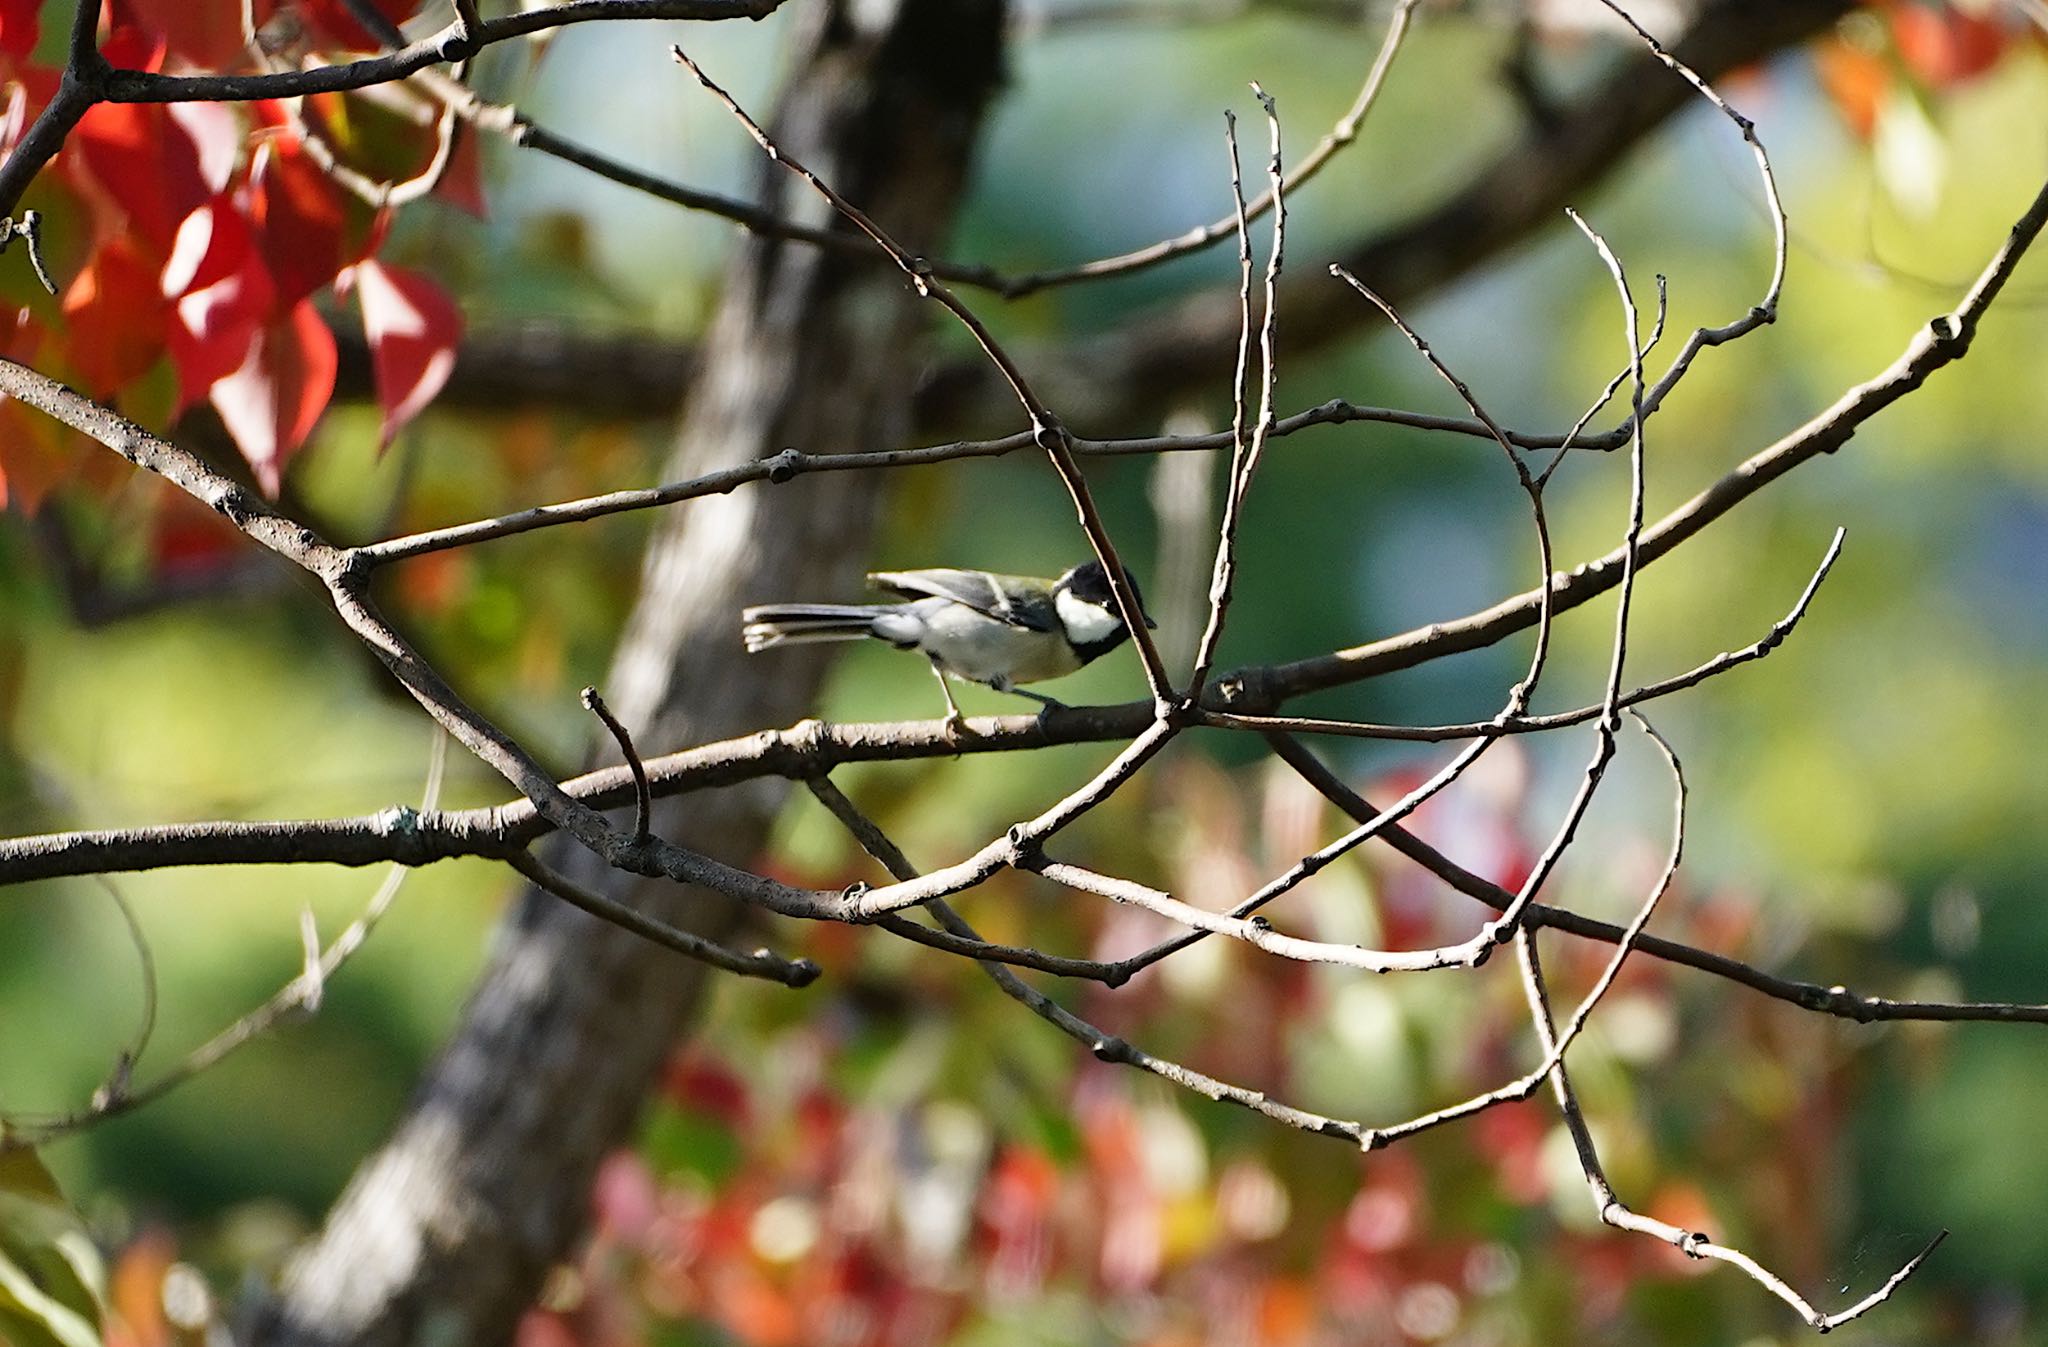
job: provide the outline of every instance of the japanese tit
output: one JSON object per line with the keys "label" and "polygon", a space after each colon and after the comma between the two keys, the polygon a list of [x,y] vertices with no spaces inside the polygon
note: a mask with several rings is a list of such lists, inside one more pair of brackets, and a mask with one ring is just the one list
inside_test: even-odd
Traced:
{"label": "japanese tit", "polygon": [[[875,587],[902,596],[907,602],[869,605],[785,603],[750,607],[742,611],[744,644],[750,653],[788,644],[857,640],[870,636],[925,655],[939,679],[954,726],[963,720],[945,679],[950,677],[1029,697],[1051,707],[1061,703],[1017,686],[1070,674],[1126,641],[1128,634],[1101,562],[1090,559],[1053,580],[946,568],[870,574]],[[1148,628],[1157,624],[1145,613]]]}

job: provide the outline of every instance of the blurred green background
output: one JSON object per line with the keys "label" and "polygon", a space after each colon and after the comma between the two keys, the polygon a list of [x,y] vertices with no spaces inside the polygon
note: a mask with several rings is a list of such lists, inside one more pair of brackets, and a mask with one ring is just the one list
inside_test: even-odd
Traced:
{"label": "blurred green background", "polygon": [[[1887,995],[2046,1000],[2048,780],[2034,711],[2048,700],[2048,400],[2040,365],[2048,271],[2034,258],[1996,305],[1969,359],[1643,576],[1631,670],[1655,678],[1757,638],[1789,607],[1839,524],[1848,545],[1804,627],[1781,652],[1657,709],[1695,791],[1684,882],[1661,924],[1793,976]],[[1954,1236],[1900,1303],[1844,1333],[1860,1341],[2048,1342],[2048,1061],[2037,1026],[1860,1027],[1819,1021],[1688,974],[1644,974],[1573,1058],[1620,1184],[1698,1195],[1716,1224],[1830,1304],[1864,1292],[1941,1226]],[[1321,1265],[1373,1184],[1428,1193],[1408,1252],[1498,1250],[1490,1276],[1417,1273],[1407,1284],[1452,1287],[1452,1308],[1396,1295],[1388,1340],[1541,1341],[1575,1323],[1610,1341],[1739,1342],[1801,1337],[1781,1307],[1731,1273],[1683,1277],[1619,1236],[1595,1236],[1545,1113],[1524,1188],[1506,1174],[1518,1123],[1467,1127],[1370,1163],[1223,1108],[1085,1072],[1076,1048],[940,957],[841,932],[789,932],[834,971],[812,991],[726,987],[703,1049],[723,1061],[783,1063],[809,1052],[833,1097],[916,1130],[953,1118],[1081,1167],[1091,1092],[1110,1091],[1205,1160],[1207,1192],[1239,1161],[1277,1177],[1293,1216],[1239,1251],[1266,1274]],[[37,521],[0,516],[0,827],[14,834],[145,822],[366,812],[418,799],[433,749],[426,722],[355,649],[312,590],[289,582],[92,626],[77,622]],[[1890,133],[1857,138],[1798,53],[1728,86],[1774,152],[1794,234],[1781,320],[1701,363],[1651,425],[1650,509],[1667,509],[1891,361],[1982,265],[2048,169],[2048,60],[2023,44],[1981,78],[1941,90],[1897,88]],[[321,1009],[152,1107],[50,1148],[47,1157],[108,1236],[166,1223],[224,1288],[317,1215],[400,1109],[415,1072],[452,1021],[511,881],[498,866],[458,861],[420,872]],[[1220,108],[1251,114],[1248,78],[1273,92],[1297,153],[1349,102],[1379,29],[1258,15],[1222,23],[1097,25],[1021,37],[952,254],[1018,269],[1100,255],[1181,230],[1226,208]],[[1277,442],[1253,491],[1225,664],[1288,660],[1470,611],[1531,583],[1527,516],[1498,452],[1482,443],[1361,425]],[[1078,999],[1163,1051],[1211,1052],[1270,1001],[1278,1059],[1247,1059],[1305,1105],[1396,1117],[1525,1062],[1510,971],[1386,984],[1270,970],[1219,950],[1123,1012]],[[395,256],[449,280],[474,326],[534,317],[689,336],[709,313],[730,230],[492,144],[488,223],[433,205],[405,216]],[[648,518],[628,517],[491,544],[401,576],[391,602],[468,692],[565,772],[579,764],[588,727],[574,690],[598,678],[632,595]],[[379,460],[373,410],[343,408],[295,468],[290,490],[327,530],[350,539],[655,479],[666,427],[592,424],[566,412],[428,417]],[[1516,112],[1491,75],[1509,35],[1484,15],[1430,14],[1413,37],[1361,142],[1291,204],[1293,272],[1460,184],[1512,132]],[[67,881],[12,889],[0,907],[0,1106],[29,1114],[83,1103],[131,1032],[142,1001],[136,954],[105,886]],[[1565,426],[1625,359],[1610,278],[1565,221],[1408,315],[1504,423]],[[303,910],[334,932],[382,876],[310,866],[120,876],[159,969],[159,1024],[144,1078],[294,975]],[[1668,275],[1673,334],[1739,315],[1762,289],[1770,246],[1748,156],[1724,119],[1689,112],[1579,203],[1647,292]],[[1197,887],[1241,864],[1252,879],[1337,828],[1231,739],[1204,736],[1081,831],[1102,868]],[[637,164],[731,191],[753,180],[753,148],[668,62],[666,28],[566,32],[537,74],[485,68],[532,115]],[[1065,495],[1041,462],[1023,457],[918,470],[900,477],[876,563],[1057,571],[1080,553]],[[923,863],[949,859],[1073,787],[1107,749],[845,770],[838,778]],[[1669,789],[1634,740],[1554,894],[1603,915],[1623,912],[1665,841]],[[957,1326],[960,1342],[1173,1341],[1169,1267],[1144,1318],[1103,1281],[1049,1273],[1019,1305],[983,1304]],[[1331,398],[1457,412],[1449,391],[1376,319],[1324,351],[1290,356],[1281,314],[1283,411]],[[1561,736],[1512,748],[1440,820],[1453,850],[1501,834],[1538,846],[1583,763],[1587,740]],[[1050,348],[1235,274],[1228,249],[1132,279],[979,307],[1006,338]],[[1527,640],[1306,702],[1323,713],[1444,721],[1489,716],[1527,657]],[[701,1097],[679,1088],[658,1108],[643,1161],[656,1182],[722,1193],[745,1155],[757,1174],[797,1159],[707,1123]],[[175,504],[141,481],[109,500],[62,499],[50,508],[117,586],[145,579],[149,528]],[[1166,466],[1124,459],[1090,466],[1113,527],[1159,596],[1186,591],[1154,504]],[[1552,512],[1564,565],[1612,546],[1627,498],[1625,464],[1591,456],[1562,470]],[[832,719],[930,715],[930,679],[892,651],[849,651],[819,711]],[[968,903],[973,918],[1069,949],[1129,937],[1111,918],[1014,883]],[[687,31],[693,54],[753,107],[772,90],[777,24]],[[1611,605],[1566,619],[1540,710],[1593,700],[1604,674]],[[867,871],[808,800],[792,803],[777,863],[824,883]],[[1413,882],[1377,865],[1338,867],[1307,899],[1319,922],[1369,922]],[[1322,747],[1362,784],[1438,763],[1441,752],[1340,742]],[[1121,656],[1054,690],[1072,702],[1136,695],[1136,666]],[[1616,51],[1605,36],[1560,40],[1542,58],[1568,82]],[[443,803],[490,803],[504,788],[454,752]],[[700,1304],[649,1340],[746,1341]],[[632,81],[643,110],[622,119],[591,90],[601,62]],[[797,1107],[774,1066],[750,1082],[756,1121]],[[1212,426],[1229,416],[1222,389],[1179,414]],[[1608,1311],[1584,1278],[1617,1265]],[[1471,915],[1428,895],[1447,930]],[[1191,611],[1159,612],[1183,641]],[[1008,704],[967,690],[969,712]]]}

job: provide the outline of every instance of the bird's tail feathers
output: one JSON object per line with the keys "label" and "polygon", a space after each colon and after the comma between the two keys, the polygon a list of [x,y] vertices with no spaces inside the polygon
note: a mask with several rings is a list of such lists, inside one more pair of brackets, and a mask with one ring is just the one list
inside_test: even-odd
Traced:
{"label": "bird's tail feathers", "polygon": [[859,640],[871,635],[874,619],[889,609],[887,605],[776,604],[744,609],[742,614],[744,643],[747,651],[758,652],[782,645]]}

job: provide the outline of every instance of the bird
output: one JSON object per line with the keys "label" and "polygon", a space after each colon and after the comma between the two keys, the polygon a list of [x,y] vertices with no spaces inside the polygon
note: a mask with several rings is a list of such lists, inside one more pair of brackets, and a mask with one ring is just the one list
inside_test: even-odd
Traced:
{"label": "bird", "polygon": [[[1018,686],[1068,675],[1117,647],[1130,637],[1101,561],[1090,559],[1051,579],[948,568],[877,572],[867,576],[872,587],[901,596],[904,602],[872,604],[780,603],[748,607],[742,613],[744,647],[752,654],[790,644],[880,639],[900,649],[921,651],[937,676],[948,707],[947,724],[956,730],[965,723],[947,681],[948,677],[1031,698],[1050,710],[1064,704]],[[1145,611],[1137,583],[1124,571],[1147,628],[1157,625]]]}

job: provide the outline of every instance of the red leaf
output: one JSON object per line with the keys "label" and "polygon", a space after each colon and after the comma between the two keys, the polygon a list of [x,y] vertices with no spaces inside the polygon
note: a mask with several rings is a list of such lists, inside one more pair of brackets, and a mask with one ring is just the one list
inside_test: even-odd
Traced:
{"label": "red leaf", "polygon": [[179,378],[178,411],[204,398],[211,384],[239,368],[274,308],[274,289],[247,225],[225,195],[186,218],[162,275],[162,292],[174,302],[175,321],[170,325],[169,346]]}
{"label": "red leaf", "polygon": [[245,137],[243,124],[231,107],[220,103],[193,101],[166,104],[167,115],[188,138],[197,157],[200,177],[209,192],[218,194],[225,189],[242,155]]}
{"label": "red leaf", "polygon": [[166,53],[166,48],[163,36],[138,24],[122,22],[117,13],[106,37],[100,43],[101,55],[115,68],[153,72],[160,72]]}
{"label": "red leaf", "polygon": [[[300,0],[299,8],[303,16],[312,27],[330,40],[356,50],[378,50],[385,44],[380,39],[366,31],[351,15],[345,0]],[[371,7],[395,25],[411,17],[419,7],[419,0],[370,0]]]}
{"label": "red leaf", "polygon": [[38,13],[41,7],[41,0],[0,0],[0,52],[19,58],[26,58],[36,45],[40,35]]}
{"label": "red leaf", "polygon": [[92,396],[104,398],[146,373],[162,356],[168,334],[169,308],[160,290],[158,267],[126,236],[116,235],[103,244],[78,274],[63,297],[62,308],[67,320],[66,346],[70,356]]}
{"label": "red leaf", "polygon": [[154,573],[161,577],[215,575],[246,554],[245,541],[230,521],[182,491],[169,490],[160,496],[152,523],[149,551]]}
{"label": "red leaf", "polygon": [[338,357],[332,334],[310,301],[301,301],[287,318],[262,328],[241,367],[213,384],[209,398],[267,494],[276,495],[285,463],[304,443],[332,395]]}
{"label": "red leaf", "polygon": [[203,156],[190,128],[204,120],[170,112],[165,105],[101,102],[87,111],[72,138],[85,166],[110,199],[116,203],[159,258],[168,254],[180,223],[225,185],[217,152]]}
{"label": "red leaf", "polygon": [[750,1111],[747,1084],[737,1073],[723,1063],[707,1056],[694,1053],[682,1053],[672,1058],[665,1068],[663,1089],[670,1101],[684,1111],[706,1115],[734,1128],[747,1126]]}
{"label": "red leaf", "polygon": [[456,139],[447,165],[433,193],[437,197],[479,219],[488,219],[488,207],[483,188],[480,137],[474,129],[466,125],[458,125],[454,132]]}
{"label": "red leaf", "polygon": [[[76,441],[82,438],[41,412],[0,395],[0,505],[33,515],[47,492],[70,475],[77,465]],[[0,312],[0,355],[32,365],[41,364],[46,332],[29,309]]]}
{"label": "red leaf", "polygon": [[2006,30],[1993,20],[1961,13],[1945,6],[1938,8],[1906,3],[1891,12],[1893,35],[1903,61],[1923,83],[1938,91],[1987,71],[1997,62],[2009,41]]}
{"label": "red leaf", "polygon": [[371,355],[376,395],[383,414],[380,444],[385,448],[445,385],[453,366],[462,330],[460,311],[438,284],[426,275],[369,260],[353,269]]}
{"label": "red leaf", "polygon": [[114,25],[132,25],[161,39],[169,51],[191,65],[212,72],[228,73],[239,67],[247,58],[238,5],[202,0],[110,0]]}
{"label": "red leaf", "polygon": [[295,141],[280,137],[264,142],[251,169],[250,219],[256,227],[256,240],[275,285],[275,301],[280,312],[332,283],[344,266],[345,214],[339,190]]}
{"label": "red leaf", "polygon": [[0,153],[10,152],[29,123],[29,90],[23,82],[10,80],[0,98],[4,105],[0,110]]}

